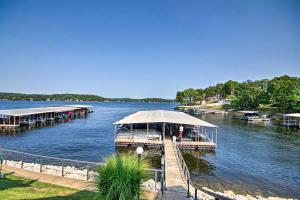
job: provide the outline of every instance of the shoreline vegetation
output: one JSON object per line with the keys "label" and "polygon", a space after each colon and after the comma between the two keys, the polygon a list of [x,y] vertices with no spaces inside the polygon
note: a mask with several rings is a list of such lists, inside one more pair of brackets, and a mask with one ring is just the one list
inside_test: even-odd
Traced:
{"label": "shoreline vegetation", "polygon": [[67,101],[88,102],[160,102],[171,103],[175,103],[175,100],[170,99],[156,98],[144,98],[140,99],[128,98],[108,98],[96,95],[82,94],[71,94],[67,93],[61,94],[32,94],[16,93],[0,92],[0,101],[2,100],[17,101],[23,100],[24,101]]}
{"label": "shoreline vegetation", "polygon": [[267,111],[275,113],[281,112],[283,113],[300,112],[300,77],[292,77],[285,75],[284,76],[276,77],[270,80],[269,79],[255,80],[257,81],[248,80],[244,82],[239,82],[231,80],[224,83],[219,83],[204,89],[198,89],[190,88],[182,91],[178,91],[176,95],[176,101],[183,105],[193,106],[194,105],[205,105],[222,100],[230,102],[217,109],[252,110],[256,110]]}

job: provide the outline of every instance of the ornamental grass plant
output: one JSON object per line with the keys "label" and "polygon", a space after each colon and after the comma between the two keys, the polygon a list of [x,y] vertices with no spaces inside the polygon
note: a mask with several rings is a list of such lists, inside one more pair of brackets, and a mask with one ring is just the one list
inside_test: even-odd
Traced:
{"label": "ornamental grass plant", "polygon": [[149,176],[147,171],[148,165],[144,159],[139,162],[138,156],[130,156],[132,155],[123,156],[115,155],[117,156],[112,156],[107,159],[104,165],[99,167],[97,171],[98,172],[97,187],[99,191],[99,199],[108,200],[132,200],[137,199],[137,195],[141,192],[141,183]]}

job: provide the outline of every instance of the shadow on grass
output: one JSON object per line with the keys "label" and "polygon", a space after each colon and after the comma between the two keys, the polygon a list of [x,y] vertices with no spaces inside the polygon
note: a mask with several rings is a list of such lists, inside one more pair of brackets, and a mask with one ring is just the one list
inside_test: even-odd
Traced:
{"label": "shadow on grass", "polygon": [[38,198],[38,200],[98,200],[98,199],[100,200],[100,198],[98,198],[98,196],[96,192],[86,191],[78,191],[80,192],[76,192],[76,193],[64,196],[57,196],[41,198]]}
{"label": "shadow on grass", "polygon": [[[97,192],[87,191],[80,191],[73,189],[54,185],[40,182],[37,180],[32,180],[18,177],[14,176],[14,172],[10,173],[5,173],[5,178],[0,179],[0,199],[6,198],[9,199],[31,199],[50,200],[55,199],[62,200],[60,199],[73,200],[90,199],[92,200],[97,199]],[[13,196],[10,195],[13,193]]]}
{"label": "shadow on grass", "polygon": [[28,187],[32,184],[36,182],[38,180],[26,180],[14,179],[9,175],[13,175],[13,172],[9,173],[4,173],[5,177],[10,177],[8,178],[4,178],[0,179],[0,191],[13,188],[24,187]]}

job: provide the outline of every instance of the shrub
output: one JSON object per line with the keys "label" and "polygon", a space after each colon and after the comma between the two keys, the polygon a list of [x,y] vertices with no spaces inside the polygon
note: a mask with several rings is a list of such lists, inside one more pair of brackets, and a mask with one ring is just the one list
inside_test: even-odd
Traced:
{"label": "shrub", "polygon": [[142,181],[148,177],[148,172],[146,171],[147,165],[144,160],[141,160],[140,166],[137,156],[110,156],[106,161],[106,163],[98,168],[98,175],[97,185],[99,192],[100,199],[111,200],[129,200],[136,199],[138,193],[140,193],[140,186]]}

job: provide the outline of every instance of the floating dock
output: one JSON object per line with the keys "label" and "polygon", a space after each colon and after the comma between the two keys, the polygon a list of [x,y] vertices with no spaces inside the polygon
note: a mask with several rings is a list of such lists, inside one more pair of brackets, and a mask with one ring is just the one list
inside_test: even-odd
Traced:
{"label": "floating dock", "polygon": [[31,108],[17,109],[7,110],[0,110],[0,128],[6,128],[4,129],[14,128],[18,128],[22,126],[28,126],[49,121],[59,120],[64,119],[73,118],[86,115],[91,111],[92,106],[82,105],[68,105],[64,106],[57,106],[49,107]]}
{"label": "floating dock", "polygon": [[178,147],[182,149],[214,150],[217,145],[217,126],[214,125],[182,112],[161,110],[154,110],[152,111],[140,111],[126,117],[114,123],[115,127],[115,144],[118,146],[139,146],[162,147],[164,146],[164,141],[167,137],[177,141]]}

